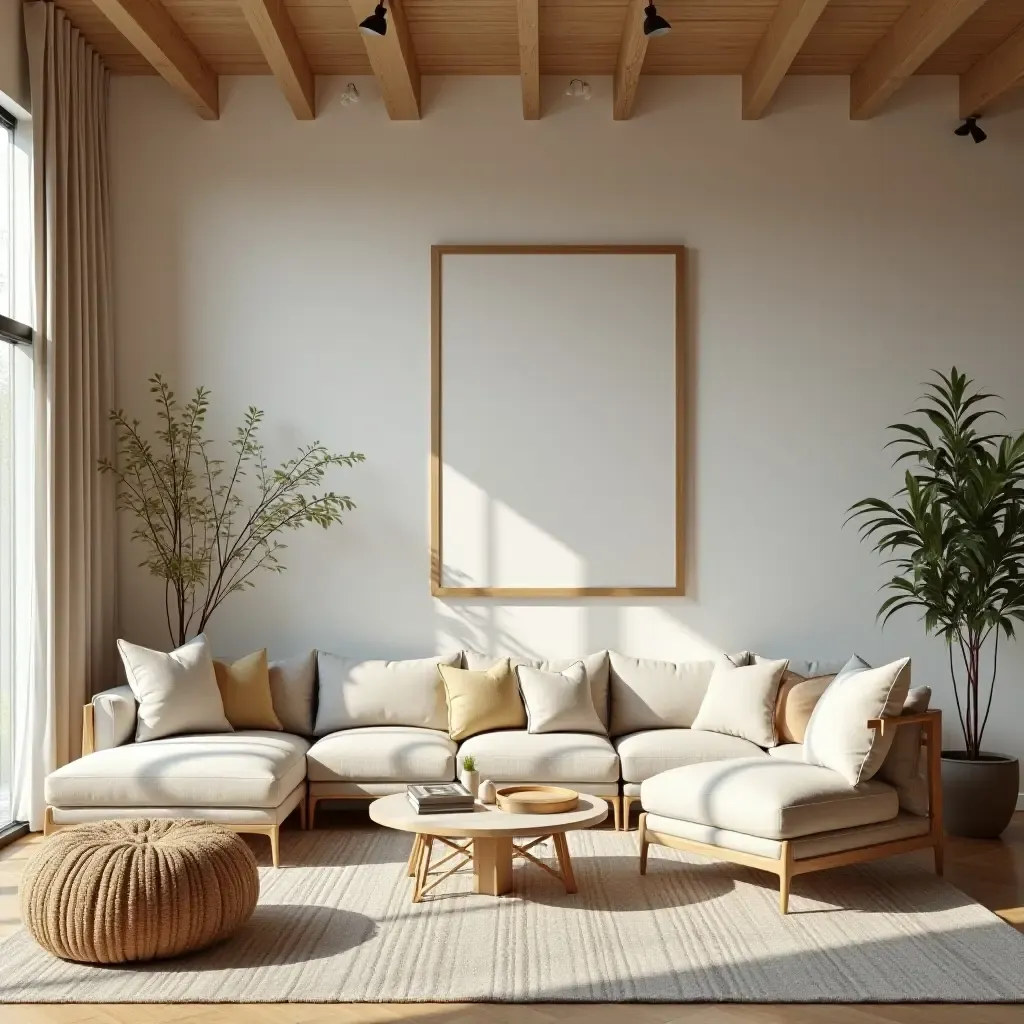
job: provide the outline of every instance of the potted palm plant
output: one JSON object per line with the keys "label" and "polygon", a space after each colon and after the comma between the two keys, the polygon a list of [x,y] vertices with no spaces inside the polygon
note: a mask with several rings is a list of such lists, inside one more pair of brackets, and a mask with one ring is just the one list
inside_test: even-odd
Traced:
{"label": "potted palm plant", "polygon": [[851,506],[849,520],[858,521],[861,538],[869,541],[896,571],[882,589],[890,592],[877,613],[883,624],[897,611],[914,607],[921,612],[925,630],[945,639],[964,749],[942,751],[944,819],[949,832],[959,835],[995,838],[1006,828],[1015,808],[1019,786],[1018,758],[985,750],[982,742],[992,708],[998,665],[1000,637],[1014,638],[1015,622],[1024,620],[1024,436],[988,431],[992,416],[1003,415],[991,405],[995,395],[975,388],[972,381],[954,367],[948,375],[936,372],[913,414],[921,421],[889,426],[896,436],[887,444],[898,449],[897,463],[909,462],[903,485],[891,502],[869,497]]}

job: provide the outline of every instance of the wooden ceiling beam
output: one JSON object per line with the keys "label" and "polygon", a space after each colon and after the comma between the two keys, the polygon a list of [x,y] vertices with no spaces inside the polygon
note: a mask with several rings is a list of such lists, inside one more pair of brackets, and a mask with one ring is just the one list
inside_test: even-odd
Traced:
{"label": "wooden ceiling beam", "polygon": [[185,97],[204,119],[216,120],[219,116],[218,79],[189,41],[159,0],[95,0],[95,5],[169,84]]}
{"label": "wooden ceiling beam", "polygon": [[762,116],[814,25],[825,8],[829,0],[782,0],[742,77],[742,119],[757,119]]}
{"label": "wooden ceiling beam", "polygon": [[315,79],[283,0],[238,0],[256,40],[296,117],[301,120],[312,120],[315,116]]}
{"label": "wooden ceiling beam", "polygon": [[1024,83],[1024,23],[1016,31],[994,50],[975,63],[960,79],[960,114],[964,117],[982,114],[997,100],[1010,90]]}
{"label": "wooden ceiling beam", "polygon": [[[407,24],[400,0],[384,0],[387,11],[388,31],[384,37],[361,34],[369,60],[382,94],[385,105],[392,120],[411,120],[420,118],[420,75]],[[377,0],[349,0],[357,24],[373,13]]]}
{"label": "wooden ceiling beam", "polygon": [[643,33],[644,9],[648,0],[630,0],[622,32],[613,84],[613,119],[624,120],[631,116],[641,73],[648,46],[648,37]]}
{"label": "wooden ceiling beam", "polygon": [[985,0],[914,0],[890,31],[879,41],[852,75],[850,85],[850,116],[854,119],[865,119],[873,116],[919,67],[982,6]]}
{"label": "wooden ceiling beam", "polygon": [[523,117],[528,120],[540,119],[540,76],[539,53],[539,0],[517,0],[518,34]]}

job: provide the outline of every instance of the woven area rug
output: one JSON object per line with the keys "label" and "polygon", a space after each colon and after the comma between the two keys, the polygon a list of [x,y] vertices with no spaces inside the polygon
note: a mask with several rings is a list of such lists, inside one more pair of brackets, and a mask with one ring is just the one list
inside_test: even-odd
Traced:
{"label": "woven area rug", "polygon": [[45,953],[23,929],[0,945],[0,1002],[114,1002],[611,1001],[831,1002],[836,1001],[1016,1001],[1024,999],[1024,936],[924,868],[899,860],[796,878],[788,917],[778,915],[775,877],[662,848],[652,847],[647,877],[639,877],[634,835],[596,831],[569,834],[579,893],[568,897],[555,879],[535,867],[517,862],[514,895],[498,899],[469,894],[469,873],[455,874],[420,905],[410,903],[411,881],[403,876],[411,837],[385,830],[322,830],[282,835],[283,869],[261,868],[262,893],[255,915],[236,937],[208,951],[161,963],[105,968],[65,963]]}

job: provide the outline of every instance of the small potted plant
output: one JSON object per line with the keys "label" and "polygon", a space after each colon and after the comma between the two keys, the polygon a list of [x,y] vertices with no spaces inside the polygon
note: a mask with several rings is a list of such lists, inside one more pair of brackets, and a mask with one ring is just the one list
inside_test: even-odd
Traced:
{"label": "small potted plant", "polygon": [[479,773],[476,768],[475,758],[471,755],[467,755],[463,758],[460,779],[462,784],[470,793],[475,799],[477,795],[479,784]]}
{"label": "small potted plant", "polygon": [[1024,433],[1016,436],[988,431],[988,417],[1001,414],[989,404],[994,395],[973,388],[971,381],[954,367],[949,375],[938,373],[915,411],[926,422],[892,424],[899,462],[912,462],[894,502],[869,497],[850,507],[850,518],[859,519],[862,539],[872,539],[875,551],[888,557],[896,572],[883,588],[891,592],[878,611],[883,623],[899,609],[919,608],[926,631],[942,636],[947,645],[956,707],[966,749],[942,751],[943,806],[946,829],[955,835],[995,838],[1007,827],[1015,808],[1019,786],[1018,758],[984,749],[983,737],[993,703],[1000,638],[1014,639],[1016,622],[1024,621]]}

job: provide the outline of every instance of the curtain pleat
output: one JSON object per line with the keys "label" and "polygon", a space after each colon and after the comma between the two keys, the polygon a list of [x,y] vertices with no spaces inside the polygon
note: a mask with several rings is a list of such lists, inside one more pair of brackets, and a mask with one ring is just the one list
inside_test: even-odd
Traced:
{"label": "curtain pleat", "polygon": [[114,436],[107,416],[114,403],[109,187],[107,161],[107,108],[108,74],[99,56],[53,3],[37,0],[24,6],[31,86],[36,274],[36,335],[34,361],[36,400],[36,500],[33,671],[16,703],[15,815],[39,828],[44,807],[43,782],[47,773],[80,755],[82,708],[92,693],[115,683],[116,532],[113,481],[97,472],[97,460],[114,455]]}

